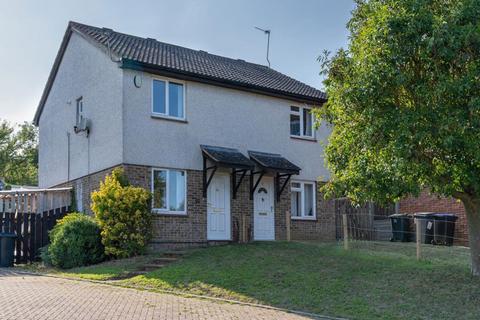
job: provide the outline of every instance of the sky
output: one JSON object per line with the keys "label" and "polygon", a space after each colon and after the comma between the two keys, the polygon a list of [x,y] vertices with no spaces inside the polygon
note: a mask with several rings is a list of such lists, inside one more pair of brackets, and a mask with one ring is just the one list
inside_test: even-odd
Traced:
{"label": "sky", "polygon": [[266,36],[254,28],[256,26],[271,30],[270,49],[271,68],[317,88],[322,89],[322,79],[319,74],[320,66],[316,59],[325,49],[334,52],[347,44],[348,36],[346,24],[354,7],[353,0],[168,0],[139,0],[135,1],[111,0],[84,0],[80,1],[62,0],[0,0],[0,60],[2,64],[0,75],[0,119],[18,123],[32,120],[69,20],[106,28],[142,37],[149,37],[165,42],[256,63],[266,64]]}

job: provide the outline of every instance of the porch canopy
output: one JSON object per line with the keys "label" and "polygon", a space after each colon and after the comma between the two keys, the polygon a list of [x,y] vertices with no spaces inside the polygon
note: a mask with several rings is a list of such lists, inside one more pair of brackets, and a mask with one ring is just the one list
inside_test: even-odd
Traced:
{"label": "porch canopy", "polygon": [[[298,175],[302,169],[279,154],[275,154],[253,151],[248,151],[250,158],[260,170],[256,172],[252,170],[250,182],[250,198],[252,199],[256,189],[263,176],[267,173],[273,173],[275,177],[276,200],[279,201],[281,195],[289,181],[292,175]],[[257,173],[259,176],[256,182],[254,182],[254,177]],[[280,184],[280,178],[286,178],[281,186]]]}
{"label": "porch canopy", "polygon": [[[206,197],[208,187],[215,173],[219,167],[228,168],[232,168],[232,174],[231,174],[233,189],[232,196],[235,200],[237,191],[248,171],[249,170],[253,171],[255,164],[238,150],[233,148],[229,148],[216,146],[200,145],[203,157],[203,196]],[[207,166],[208,160],[214,165]],[[241,174],[239,179],[237,182],[237,174]],[[211,172],[209,176],[209,171]]]}

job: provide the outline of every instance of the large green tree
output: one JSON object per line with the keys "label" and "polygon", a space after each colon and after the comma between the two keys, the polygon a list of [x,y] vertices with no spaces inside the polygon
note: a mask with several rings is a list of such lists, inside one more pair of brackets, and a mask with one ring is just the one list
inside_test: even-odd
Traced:
{"label": "large green tree", "polygon": [[322,119],[332,124],[332,132],[326,152],[327,163],[332,172],[332,180],[323,188],[330,194],[343,194],[358,202],[371,200],[384,202],[397,200],[411,194],[416,195],[424,188],[445,196],[452,196],[463,202],[467,214],[473,274],[480,275],[480,0],[359,0],[348,24],[350,34],[348,48],[339,51],[330,59],[324,60],[324,69],[327,73],[325,84],[329,102],[319,112]]}
{"label": "large green tree", "polygon": [[38,136],[36,127],[31,124],[26,122],[18,126],[12,125],[8,122],[4,120],[0,120],[0,178],[4,178],[7,183],[16,184],[37,185],[38,144]]}

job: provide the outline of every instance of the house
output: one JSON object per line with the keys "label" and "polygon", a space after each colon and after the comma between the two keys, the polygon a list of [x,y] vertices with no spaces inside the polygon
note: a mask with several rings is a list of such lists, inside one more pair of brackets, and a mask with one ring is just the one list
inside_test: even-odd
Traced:
{"label": "house", "polygon": [[33,121],[39,128],[39,185],[44,188],[74,186],[78,211],[90,212],[90,194],[113,168],[121,166],[132,184],[146,188],[153,193],[152,212],[155,216],[153,244],[160,246],[175,245],[189,245],[238,240],[280,240],[286,238],[288,212],[292,239],[335,239],[335,219],[330,201],[325,201],[318,191],[318,184],[330,177],[323,160],[323,146],[330,131],[326,125],[315,129],[311,110],[322,105],[326,98],[324,93],[265,66],[160,42],[154,39],[136,37],[111,30],[70,22],[66,31]]}

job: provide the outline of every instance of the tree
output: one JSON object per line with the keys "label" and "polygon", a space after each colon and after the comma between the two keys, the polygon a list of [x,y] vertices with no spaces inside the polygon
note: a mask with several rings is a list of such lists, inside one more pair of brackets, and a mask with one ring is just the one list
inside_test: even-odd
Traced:
{"label": "tree", "polygon": [[24,184],[33,185],[37,184],[38,150],[38,133],[36,127],[32,124],[26,122],[17,126],[12,125],[6,121],[0,120],[0,177],[4,178],[6,182],[13,184]]}
{"label": "tree", "polygon": [[475,0],[357,0],[357,5],[347,26],[350,33],[348,49],[340,50],[330,59],[323,60],[323,67],[327,74],[325,85],[329,101],[318,112],[319,121],[328,121],[332,126],[332,133],[326,151],[326,161],[332,173],[331,181],[323,187],[329,195],[344,194],[356,202],[373,201],[387,202],[396,201],[407,195],[418,195],[423,188],[444,196],[451,196],[463,202],[468,220],[473,275],[480,275],[480,2]]}

